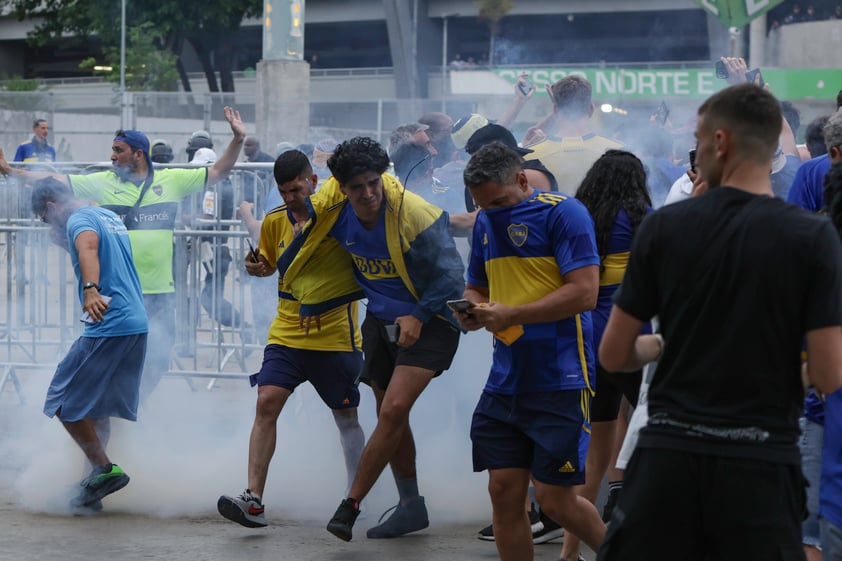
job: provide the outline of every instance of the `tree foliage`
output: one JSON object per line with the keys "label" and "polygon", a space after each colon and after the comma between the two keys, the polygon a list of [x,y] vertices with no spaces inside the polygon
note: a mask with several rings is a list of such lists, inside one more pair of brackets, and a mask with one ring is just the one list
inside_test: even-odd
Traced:
{"label": "tree foliage", "polygon": [[[201,63],[211,91],[234,91],[233,63],[236,52],[236,34],[243,18],[259,15],[262,9],[262,0],[205,0],[201,2],[180,0],[128,0],[126,17],[127,27],[133,29],[148,24],[147,29],[154,30],[158,38],[152,43],[160,50],[167,50],[176,57],[176,67],[186,91],[191,90],[180,58],[185,44],[189,43],[195,50]],[[98,36],[106,47],[119,47],[120,33],[121,3],[117,0],[0,0],[0,8],[11,8],[19,20],[39,18],[40,22],[29,38],[37,44],[69,35],[84,37]],[[216,71],[220,76],[220,82],[216,77]]]}
{"label": "tree foliage", "polygon": [[499,29],[499,22],[504,17],[514,8],[515,4],[514,0],[473,0],[477,8],[479,17],[488,23],[490,31],[490,41],[488,61],[490,66],[494,64],[494,41]]}
{"label": "tree foliage", "polygon": [[[176,68],[176,56],[171,52],[160,47],[162,38],[160,32],[156,31],[151,23],[144,23],[129,30],[127,34],[125,82],[127,91],[172,91],[176,89],[179,77]],[[89,68],[102,75],[111,82],[120,83],[120,46],[106,46],[104,52],[105,70],[97,70],[98,61],[93,57],[86,59],[80,64],[80,68]]]}

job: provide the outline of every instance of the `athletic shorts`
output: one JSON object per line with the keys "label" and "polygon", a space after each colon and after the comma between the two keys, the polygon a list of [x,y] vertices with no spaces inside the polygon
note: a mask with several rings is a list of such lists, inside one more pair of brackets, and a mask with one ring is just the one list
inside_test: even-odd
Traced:
{"label": "athletic shorts", "polygon": [[628,373],[623,372],[615,373],[610,373],[604,370],[601,366],[597,365],[596,388],[591,407],[591,422],[602,422],[613,421],[617,419],[622,398],[624,395],[633,407],[637,406],[642,375],[642,370]]}
{"label": "athletic shorts", "polygon": [[81,337],[75,341],[64,358],[58,365],[47,392],[43,413],[50,417],[58,414],[62,422],[73,422],[85,419],[99,419],[113,416],[136,422],[141,377],[146,351],[147,333],[115,337]]}
{"label": "athletic shorts", "polygon": [[518,468],[529,469],[535,479],[547,484],[562,486],[579,485],[585,483],[585,461],[590,439],[590,425],[587,417],[590,395],[588,389],[521,394],[515,396],[483,392],[473,414],[470,436],[473,444],[473,468],[476,472],[488,469]]}
{"label": "athletic shorts", "polygon": [[297,349],[275,344],[265,346],[263,361],[260,371],[249,378],[252,386],[270,385],[287,389],[292,393],[297,386],[306,381],[311,383],[327,406],[332,409],[344,409],[358,407],[360,399],[358,383],[362,363],[361,351],[342,352],[338,351],[320,351]]}
{"label": "athletic shorts", "polygon": [[607,561],[644,558],[655,561],[760,560],[805,560],[801,539],[801,525],[805,502],[804,480],[799,466],[646,447],[636,449],[626,471],[623,489],[597,557],[598,561]]}
{"label": "athletic shorts", "polygon": [[361,329],[365,360],[361,380],[370,385],[376,384],[382,391],[387,388],[395,367],[399,365],[417,367],[433,371],[436,377],[450,367],[458,346],[459,334],[458,329],[445,320],[435,317],[422,326],[420,339],[410,347],[399,347],[396,343],[390,342],[384,326],[393,324],[367,314]]}

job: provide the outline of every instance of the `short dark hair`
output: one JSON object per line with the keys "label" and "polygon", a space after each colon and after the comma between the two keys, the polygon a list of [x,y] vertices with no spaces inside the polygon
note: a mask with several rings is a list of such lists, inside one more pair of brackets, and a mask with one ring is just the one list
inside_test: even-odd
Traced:
{"label": "short dark hair", "polygon": [[590,115],[592,104],[592,87],[589,81],[584,77],[577,75],[568,75],[552,85],[552,99],[556,109],[563,117],[574,118],[586,117]]}
{"label": "short dark hair", "polygon": [[382,175],[389,167],[389,157],[381,145],[373,139],[365,137],[355,137],[336,146],[335,150],[327,161],[327,165],[333,175],[340,184],[345,184],[358,175],[369,172],[374,172]]}
{"label": "short dark hair", "polygon": [[814,158],[827,153],[827,148],[825,142],[823,130],[829,119],[830,115],[823,115],[816,118],[807,125],[805,132],[805,143],[810,156]]}
{"label": "short dark hair", "polygon": [[[402,183],[406,183],[411,171],[414,177],[421,177],[432,168],[433,164],[431,154],[427,148],[414,143],[400,145],[392,155],[392,162],[394,163],[395,173],[398,178]],[[417,169],[413,169],[417,165]]]}
{"label": "short dark hair", "polygon": [[31,201],[31,206],[33,213],[37,216],[42,216],[46,211],[48,201],[49,202],[63,203],[74,198],[70,188],[62,182],[53,177],[46,177],[36,182],[32,188]]}
{"label": "short dark hair", "polygon": [[741,84],[724,89],[707,99],[699,108],[698,114],[704,118],[704,126],[710,131],[721,129],[729,130],[737,137],[736,150],[759,162],[766,162],[771,160],[778,147],[782,126],[782,114],[779,102],[771,93],[753,84]]}
{"label": "short dark hair", "polygon": [[40,126],[40,123],[48,123],[47,119],[39,118],[33,121],[33,129],[34,129]]}
{"label": "short dark hair", "polygon": [[518,173],[522,171],[522,156],[515,151],[499,141],[495,141],[482,147],[473,154],[463,173],[464,184],[469,188],[474,188],[485,183],[507,184],[514,181]]}
{"label": "short dark hair", "polygon": [[295,149],[284,152],[278,156],[274,164],[273,172],[276,183],[280,185],[301,177],[312,175],[312,166],[306,155],[302,151]]}

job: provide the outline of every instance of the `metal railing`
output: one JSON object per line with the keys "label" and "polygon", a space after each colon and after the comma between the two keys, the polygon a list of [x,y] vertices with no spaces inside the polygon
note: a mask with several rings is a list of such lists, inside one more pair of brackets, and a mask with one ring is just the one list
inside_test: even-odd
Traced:
{"label": "metal railing", "polygon": [[[243,378],[258,370],[268,327],[277,298],[277,278],[254,279],[245,273],[241,263],[248,249],[245,239],[248,234],[241,222],[233,217],[201,218],[203,192],[181,200],[174,236],[174,272],[176,299],[176,342],[167,376],[181,378],[194,387],[194,379],[205,379],[209,388],[217,378]],[[52,370],[83,329],[77,283],[67,252],[51,243],[49,229],[32,216],[28,203],[29,188],[7,178],[0,187],[3,216],[0,220],[0,283],[3,296],[0,302],[0,393],[11,385],[23,402],[18,376],[28,370]],[[242,200],[245,187],[255,186],[255,215],[261,219],[267,189],[275,187],[270,182],[272,164],[242,164],[233,169],[230,178],[234,207]],[[211,266],[200,250],[201,244],[207,244],[205,256],[231,255],[229,271],[223,278],[213,274],[213,283],[224,282],[224,288],[206,286],[206,278]],[[94,163],[75,164],[54,163],[50,167],[59,172],[92,171],[111,164]],[[218,320],[230,304],[240,320],[226,324]],[[223,197],[222,182],[211,187],[218,202]]]}

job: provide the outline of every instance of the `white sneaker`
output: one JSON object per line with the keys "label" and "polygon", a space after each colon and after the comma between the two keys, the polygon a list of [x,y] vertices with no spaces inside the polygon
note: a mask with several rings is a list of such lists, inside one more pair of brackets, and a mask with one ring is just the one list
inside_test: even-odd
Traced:
{"label": "white sneaker", "polygon": [[252,494],[250,490],[246,489],[243,493],[235,497],[231,497],[224,495],[218,499],[217,507],[219,512],[222,516],[243,526],[251,528],[266,527],[267,523],[264,513],[264,507],[260,498]]}

